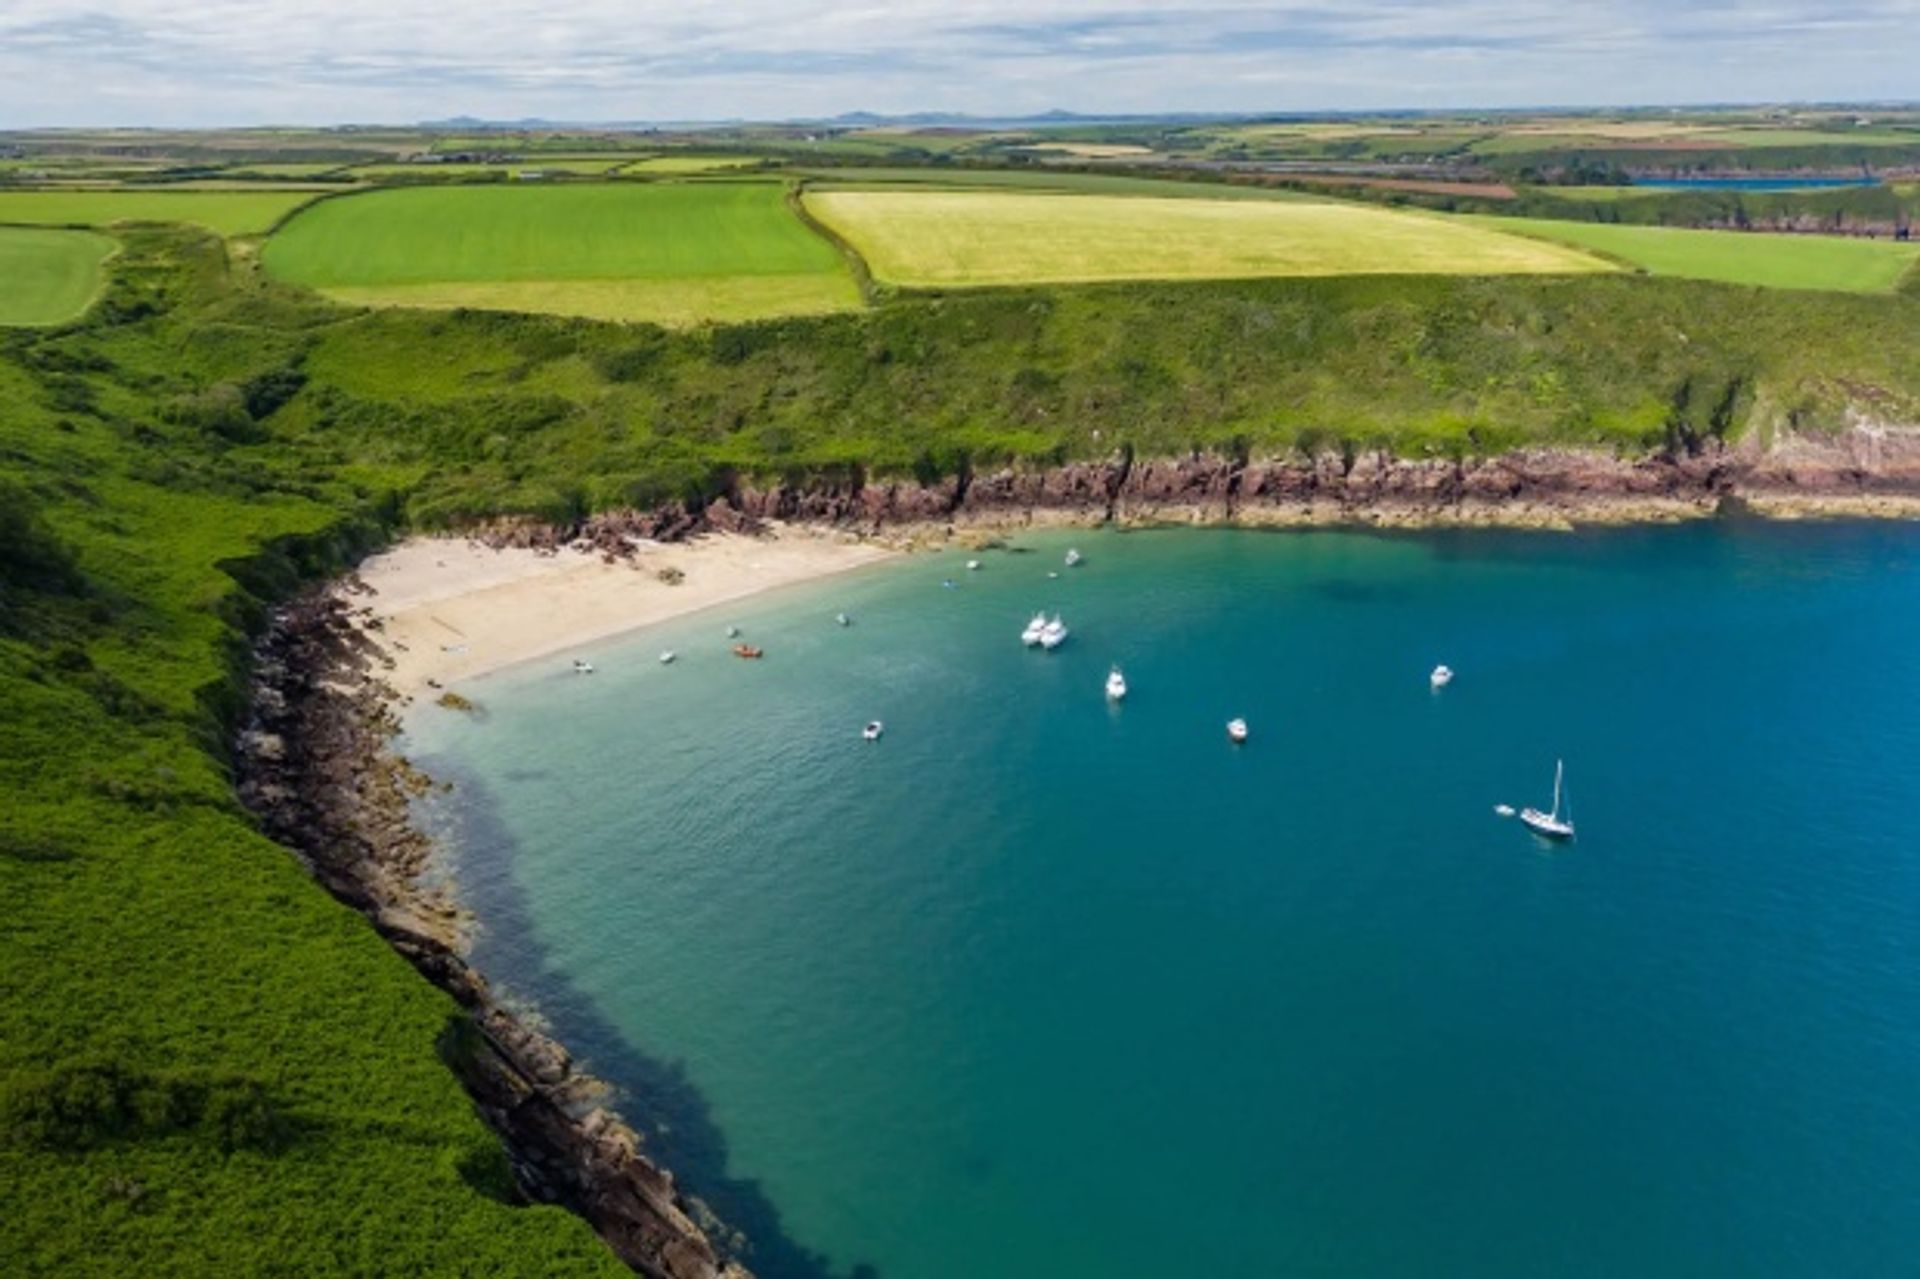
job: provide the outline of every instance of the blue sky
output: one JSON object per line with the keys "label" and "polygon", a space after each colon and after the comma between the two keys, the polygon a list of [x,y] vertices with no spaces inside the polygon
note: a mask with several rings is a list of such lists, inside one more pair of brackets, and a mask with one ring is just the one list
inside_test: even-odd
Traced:
{"label": "blue sky", "polygon": [[1087,112],[1234,111],[1915,98],[1920,90],[1920,0],[1760,0],[1754,3],[1661,3],[1654,0],[1278,0],[1175,5],[1106,0],[872,0],[803,5],[782,0],[658,3],[653,0],[200,0],[0,0],[0,126],[402,122],[458,114],[586,120],[761,118],[930,110],[1006,115],[1061,108]]}

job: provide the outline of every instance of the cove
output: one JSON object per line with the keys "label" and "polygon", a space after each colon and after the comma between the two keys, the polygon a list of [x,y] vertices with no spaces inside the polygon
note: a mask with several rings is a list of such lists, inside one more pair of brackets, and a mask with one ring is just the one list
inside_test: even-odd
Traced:
{"label": "cove", "polygon": [[[1591,532],[1263,533],[1217,529],[1017,535],[1011,551],[918,555],[593,647],[591,679],[555,659],[473,683],[479,719],[423,708],[409,720],[408,753],[457,787],[428,814],[454,834],[453,874],[479,921],[474,960],[496,983],[534,1003],[587,1066],[612,1081],[658,1157],[754,1242],[761,1276],[1156,1276],[1185,1274],[1774,1275],[1894,1273],[1920,1246],[1920,877],[1911,830],[1920,729],[1920,526],[1722,521]],[[1569,847],[1542,846],[1491,806],[1543,802],[1563,756],[1581,837]],[[1038,608],[1061,612],[1074,634],[1054,655],[1023,650],[1017,633]],[[728,656],[728,623],[767,652],[757,663]],[[1132,689],[1118,709],[1100,691],[1116,661]],[[1435,695],[1426,672],[1444,660],[1459,678]],[[1253,727],[1245,748],[1224,739],[1233,714]]]}

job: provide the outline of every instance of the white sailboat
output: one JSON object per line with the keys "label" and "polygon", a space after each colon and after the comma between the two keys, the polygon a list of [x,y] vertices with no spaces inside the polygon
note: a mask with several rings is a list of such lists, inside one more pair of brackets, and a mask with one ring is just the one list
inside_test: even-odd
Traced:
{"label": "white sailboat", "polygon": [[1070,631],[1057,614],[1044,625],[1040,637],[1040,645],[1048,651],[1058,648],[1069,637]]}
{"label": "white sailboat", "polygon": [[1127,696],[1128,686],[1121,669],[1116,665],[1111,668],[1105,684],[1105,694],[1108,699],[1115,702],[1123,700]]}
{"label": "white sailboat", "polygon": [[1571,840],[1575,834],[1569,801],[1567,815],[1563,818],[1560,814],[1563,800],[1564,762],[1557,760],[1552,811],[1545,813],[1529,806],[1520,811],[1519,818],[1528,828],[1544,838],[1559,840]]}
{"label": "white sailboat", "polygon": [[1048,620],[1045,614],[1041,612],[1036,614],[1025,627],[1021,634],[1022,643],[1028,647],[1038,646],[1042,641],[1045,630],[1048,624]]}
{"label": "white sailboat", "polygon": [[1064,560],[1065,565],[1070,568],[1078,566],[1082,562],[1083,557],[1077,548],[1070,548],[1066,553]]}

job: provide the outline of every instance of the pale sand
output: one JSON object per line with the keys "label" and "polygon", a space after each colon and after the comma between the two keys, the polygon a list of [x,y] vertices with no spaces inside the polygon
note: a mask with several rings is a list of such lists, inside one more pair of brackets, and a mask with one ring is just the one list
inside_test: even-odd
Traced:
{"label": "pale sand", "polygon": [[[763,537],[717,534],[678,544],[644,544],[631,559],[608,564],[598,554],[568,550],[549,555],[522,549],[493,549],[462,539],[414,538],[364,562],[357,575],[373,593],[346,596],[356,608],[370,608],[382,625],[368,632],[395,665],[385,675],[396,691],[413,696],[488,673],[766,591],[870,564],[895,554],[888,547],[830,532],[782,525]],[[685,576],[678,585],[660,581],[659,572],[678,568]]]}

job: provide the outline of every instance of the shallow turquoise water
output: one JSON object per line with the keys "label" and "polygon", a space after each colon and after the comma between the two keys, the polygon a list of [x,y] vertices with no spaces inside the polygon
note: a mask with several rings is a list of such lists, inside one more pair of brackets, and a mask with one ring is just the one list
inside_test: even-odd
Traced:
{"label": "shallow turquoise water", "polygon": [[[458,783],[462,884],[485,923],[477,957],[500,982],[536,1001],[589,1064],[630,1091],[629,1112],[665,1118],[651,1144],[688,1184],[756,1238],[764,1279],[872,1270],[889,1279],[1216,1275],[1908,1275],[1920,1250],[1920,789],[1920,527],[1716,524],[1574,535],[1171,532],[1075,534],[1088,563],[1049,582],[1066,538],[1035,535],[968,574],[958,553],[908,559],[590,650],[600,674],[576,679],[559,660],[476,683],[483,721],[423,711],[412,727],[414,753]],[[1554,851],[1490,812],[1494,802],[1543,802],[1565,755],[1580,842]],[[1016,633],[1039,606],[1062,610],[1075,635],[1052,656],[1023,650]],[[1109,662],[1124,663],[1133,695],[1116,711],[1100,693]],[[726,655],[728,621],[769,651],[759,664]],[[1254,741],[1230,748],[1223,721],[1249,717]],[[1436,696],[1425,677],[1442,660],[1460,677]]]}

